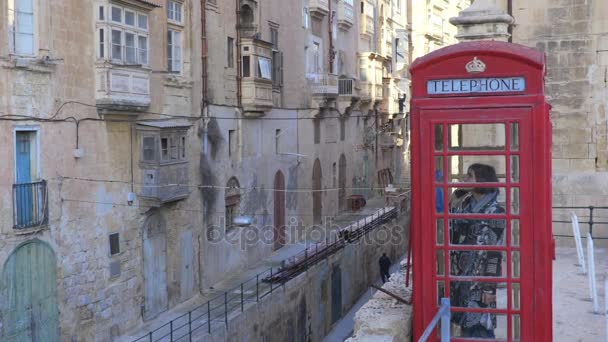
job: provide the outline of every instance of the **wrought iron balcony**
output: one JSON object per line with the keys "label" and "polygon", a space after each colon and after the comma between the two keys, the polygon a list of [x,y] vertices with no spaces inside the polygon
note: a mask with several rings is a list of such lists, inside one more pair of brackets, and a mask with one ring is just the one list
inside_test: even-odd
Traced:
{"label": "wrought iron balcony", "polygon": [[14,229],[22,229],[35,227],[44,225],[48,223],[48,205],[47,184],[45,180],[36,182],[16,184],[12,185],[13,203],[13,215]]}
{"label": "wrought iron balcony", "polygon": [[353,95],[354,87],[354,79],[339,79],[338,82],[338,91],[340,96],[351,96]]}
{"label": "wrought iron balcony", "polygon": [[308,74],[307,77],[312,96],[337,96],[339,93],[338,80],[337,75],[329,74]]}
{"label": "wrought iron balcony", "polygon": [[310,0],[309,5],[310,15],[314,18],[321,20],[329,13],[329,6],[328,1],[330,0]]}

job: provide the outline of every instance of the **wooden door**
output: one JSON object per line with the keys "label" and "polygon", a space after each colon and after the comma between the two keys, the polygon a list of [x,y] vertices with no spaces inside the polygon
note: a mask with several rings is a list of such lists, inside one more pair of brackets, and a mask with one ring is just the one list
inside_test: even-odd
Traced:
{"label": "wooden door", "polygon": [[313,223],[317,224],[321,223],[322,217],[322,171],[320,161],[319,159],[316,159],[314,163],[313,170],[312,181],[313,195]]}
{"label": "wooden door", "polygon": [[194,289],[194,279],[193,256],[193,236],[192,231],[183,231],[180,236],[181,262],[181,277],[180,286],[181,300],[184,301],[192,297]]}
{"label": "wooden door", "polygon": [[345,154],[341,154],[339,161],[338,182],[338,201],[340,210],[345,210],[346,186],[346,159],[344,155]]}
{"label": "wooden door", "polygon": [[274,239],[273,237],[274,245],[274,249],[276,250],[284,246],[285,242],[285,186],[284,175],[280,170],[275,174],[274,185]]}
{"label": "wooden door", "polygon": [[145,306],[144,315],[144,320],[152,319],[162,312],[166,311],[168,306],[167,289],[166,254],[166,231],[164,222],[158,213],[154,213],[147,218],[144,227],[143,255],[144,259]]}
{"label": "wooden door", "polygon": [[0,330],[0,340],[7,342],[29,342],[39,341],[52,342],[59,341],[59,315],[57,297],[56,260],[54,252],[48,245],[38,240],[33,240],[18,247],[9,257],[4,267],[0,284],[0,316],[3,321],[3,326]]}

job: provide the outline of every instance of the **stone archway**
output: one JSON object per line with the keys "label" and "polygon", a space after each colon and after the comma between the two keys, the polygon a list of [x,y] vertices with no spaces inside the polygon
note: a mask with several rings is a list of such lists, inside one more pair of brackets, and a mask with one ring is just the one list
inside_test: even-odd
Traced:
{"label": "stone archway", "polygon": [[314,163],[313,169],[312,180],[312,184],[313,214],[313,223],[317,224],[321,223],[322,217],[322,172],[320,160],[317,158]]}
{"label": "stone archway", "polygon": [[24,243],[13,251],[7,260],[4,266],[0,283],[0,316],[2,320],[3,329],[0,329],[0,341],[43,341],[54,342],[59,341],[59,314],[57,297],[56,258],[55,253],[49,245],[36,239]]}

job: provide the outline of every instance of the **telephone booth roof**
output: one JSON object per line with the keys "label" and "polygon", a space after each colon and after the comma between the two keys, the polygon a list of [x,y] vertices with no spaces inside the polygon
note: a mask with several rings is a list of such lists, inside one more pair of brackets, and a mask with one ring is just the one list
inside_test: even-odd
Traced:
{"label": "telephone booth roof", "polygon": [[[429,97],[441,97],[441,95],[428,95],[426,86],[427,80],[438,79],[485,77],[522,76],[526,78],[527,82],[525,91],[518,93],[513,93],[508,95],[527,94],[543,94],[543,77],[545,73],[545,54],[537,50],[523,45],[496,41],[476,41],[474,42],[465,42],[441,48],[415,60],[410,67],[410,71],[413,82],[412,98]],[[479,60],[484,64],[484,70],[471,73],[466,70],[465,66],[475,58]],[[479,95],[480,94],[468,94],[463,94],[463,96]]]}

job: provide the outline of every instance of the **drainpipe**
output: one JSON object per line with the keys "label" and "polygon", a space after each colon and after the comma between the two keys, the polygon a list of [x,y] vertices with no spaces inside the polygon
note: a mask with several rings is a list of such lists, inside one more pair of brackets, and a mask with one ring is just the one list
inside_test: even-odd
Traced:
{"label": "drainpipe", "polygon": [[329,23],[328,27],[329,41],[328,47],[329,53],[329,74],[333,74],[333,66],[334,56],[335,58],[333,51],[333,20],[336,20],[333,16],[332,9],[332,4],[333,0],[329,0],[328,3],[328,9],[329,13],[328,18],[329,18],[328,23]]}
{"label": "drainpipe", "polygon": [[241,108],[242,104],[241,83],[241,62],[240,39],[240,0],[235,0],[235,6],[236,22],[235,26],[236,30],[236,54],[237,64],[236,62],[237,70],[237,74],[236,78],[237,84],[237,108]]}
{"label": "drainpipe", "polygon": [[206,26],[206,0],[200,0],[201,10],[201,53],[202,75],[202,88],[201,111],[201,116],[205,117],[205,112],[207,105],[208,83],[207,64],[207,55],[208,51],[207,47]]}
{"label": "drainpipe", "polygon": [[[512,4],[513,6],[512,0],[507,0],[507,11],[509,16],[513,17],[513,11]],[[513,32],[513,23],[512,23],[508,25],[508,31],[509,35],[508,40],[509,43],[512,43],[513,37],[512,38]]]}

